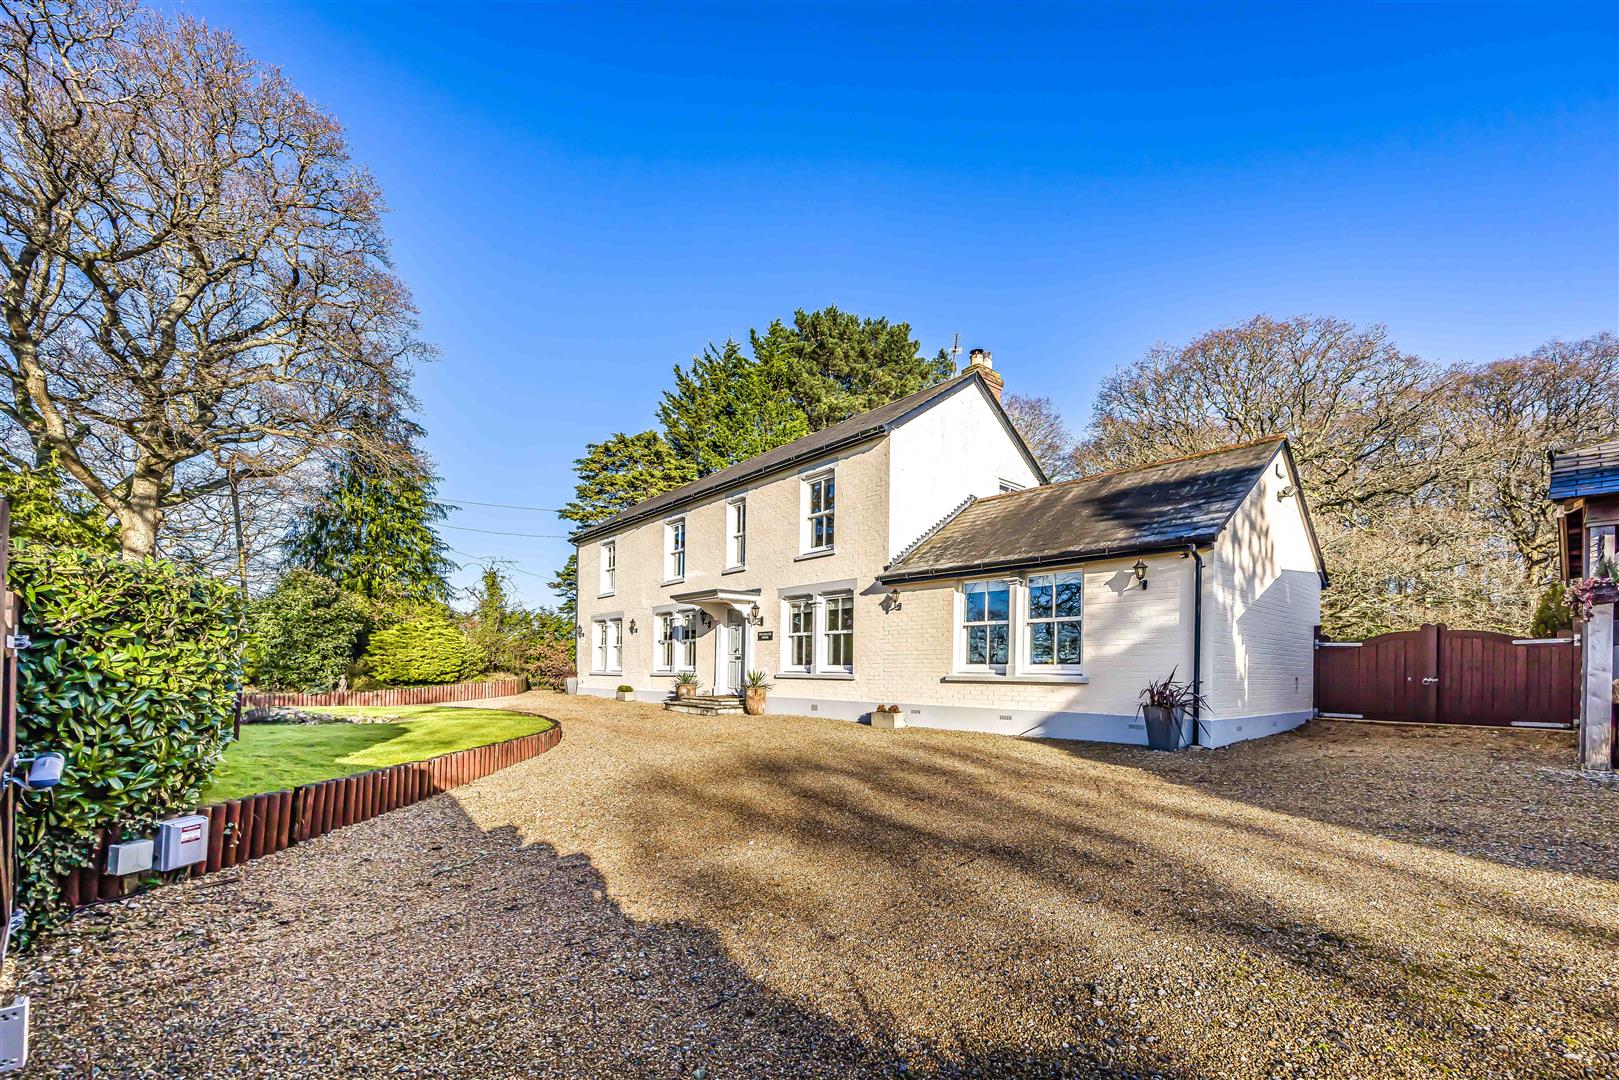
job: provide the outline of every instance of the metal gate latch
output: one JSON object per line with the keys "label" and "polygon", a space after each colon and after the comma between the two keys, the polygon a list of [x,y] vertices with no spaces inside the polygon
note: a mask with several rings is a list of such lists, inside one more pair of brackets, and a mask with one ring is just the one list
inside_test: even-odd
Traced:
{"label": "metal gate latch", "polygon": [[27,1062],[29,1026],[29,997],[20,995],[8,1006],[0,1010],[0,1074],[14,1072],[23,1068]]}

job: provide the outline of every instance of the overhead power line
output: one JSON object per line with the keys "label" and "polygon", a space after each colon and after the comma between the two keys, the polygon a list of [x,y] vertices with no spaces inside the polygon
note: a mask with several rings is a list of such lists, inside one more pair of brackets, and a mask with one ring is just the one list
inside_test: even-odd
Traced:
{"label": "overhead power line", "polygon": [[540,534],[483,529],[444,524],[437,527],[493,535],[530,538],[567,539],[568,534]]}
{"label": "overhead power line", "polygon": [[549,513],[561,513],[561,509],[536,507],[462,499],[450,497],[443,497],[440,501],[454,505],[465,505]]}

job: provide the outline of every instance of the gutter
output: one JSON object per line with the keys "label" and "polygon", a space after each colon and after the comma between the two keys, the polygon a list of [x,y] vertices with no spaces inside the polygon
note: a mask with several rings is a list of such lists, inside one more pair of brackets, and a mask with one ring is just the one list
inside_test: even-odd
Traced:
{"label": "gutter", "polygon": [[1137,544],[1063,552],[1035,557],[987,560],[974,563],[877,575],[876,580],[885,586],[972,576],[982,573],[1007,572],[1077,564],[1133,555],[1156,554],[1179,552],[1183,554],[1192,545],[1212,542],[1212,538],[1200,537],[1144,546]]}

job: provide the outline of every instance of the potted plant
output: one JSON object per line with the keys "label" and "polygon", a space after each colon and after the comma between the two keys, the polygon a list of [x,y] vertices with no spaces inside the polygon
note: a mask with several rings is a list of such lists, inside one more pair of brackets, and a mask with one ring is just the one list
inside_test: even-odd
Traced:
{"label": "potted plant", "polygon": [[635,700],[635,692],[633,687],[627,684],[619,684],[616,696],[617,700],[627,702]]}
{"label": "potted plant", "polygon": [[747,673],[744,680],[744,710],[747,715],[761,715],[764,711],[767,692],[772,688],[764,672],[755,670]]}
{"label": "potted plant", "polygon": [[698,680],[695,674],[691,672],[682,672],[675,678],[675,695],[678,700],[685,700],[695,696],[698,689]]}
{"label": "potted plant", "polygon": [[1186,710],[1192,706],[1206,707],[1206,700],[1193,692],[1189,685],[1175,681],[1176,669],[1172,669],[1170,675],[1162,681],[1150,683],[1140,694],[1141,708],[1147,732],[1149,748],[1156,750],[1176,750],[1190,744],[1184,722]]}
{"label": "potted plant", "polygon": [[871,726],[878,729],[893,730],[903,727],[905,723],[901,715],[901,711],[898,705],[878,705],[871,714]]}

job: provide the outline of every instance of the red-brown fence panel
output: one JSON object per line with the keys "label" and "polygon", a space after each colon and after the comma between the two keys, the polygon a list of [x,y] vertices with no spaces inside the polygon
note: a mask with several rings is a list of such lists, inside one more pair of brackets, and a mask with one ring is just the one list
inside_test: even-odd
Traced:
{"label": "red-brown fence panel", "polygon": [[1317,641],[1315,656],[1315,701],[1319,715],[1392,722],[1542,727],[1569,727],[1578,721],[1581,646],[1572,638],[1524,639],[1488,631],[1452,630],[1440,625],[1426,625],[1417,630],[1380,635],[1357,642]]}

